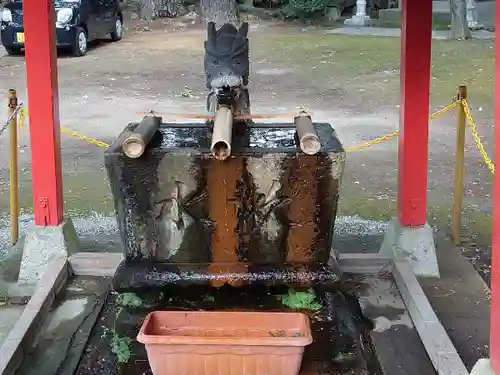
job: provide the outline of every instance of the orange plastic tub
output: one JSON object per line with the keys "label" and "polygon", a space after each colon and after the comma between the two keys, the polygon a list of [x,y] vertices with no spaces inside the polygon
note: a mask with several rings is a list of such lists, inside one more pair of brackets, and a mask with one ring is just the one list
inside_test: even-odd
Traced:
{"label": "orange plastic tub", "polygon": [[313,341],[308,317],[301,313],[247,312],[201,312],[155,311],[147,316],[136,339],[145,345],[150,365],[154,375],[295,375],[299,373],[304,348]]}

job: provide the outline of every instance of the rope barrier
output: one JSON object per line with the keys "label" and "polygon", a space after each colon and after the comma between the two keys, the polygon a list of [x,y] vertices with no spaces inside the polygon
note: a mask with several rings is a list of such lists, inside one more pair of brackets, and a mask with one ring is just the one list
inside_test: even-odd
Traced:
{"label": "rope barrier", "polygon": [[[65,127],[61,126],[60,128],[61,132],[66,134],[70,136],[87,142],[96,146],[104,148],[108,148],[110,145],[107,143],[88,136],[76,131],[71,130]],[[22,107],[19,114],[19,125],[22,130],[25,126],[25,117],[29,115],[26,110]]]}
{"label": "rope barrier", "polygon": [[70,136],[77,138],[77,139],[86,141],[89,143],[99,147],[108,148],[110,145],[107,143],[87,136],[81,133],[62,127],[61,128],[61,132],[62,132]]}
{"label": "rope barrier", "polygon": [[17,106],[2,127],[1,129],[0,127],[0,136],[2,135],[9,126],[13,120],[20,113],[24,110],[23,108],[24,104],[22,103],[21,103],[17,105]]}
{"label": "rope barrier", "polygon": [[[429,115],[429,120],[433,120],[458,107],[457,125],[456,129],[457,134],[454,175],[453,207],[452,218],[452,235],[454,243],[458,245],[461,241],[461,222],[464,174],[464,160],[466,127],[468,123],[476,146],[484,162],[491,173],[495,174],[495,164],[488,155],[485,149],[473,118],[467,98],[467,87],[460,86],[458,92],[457,99],[450,104]],[[18,172],[17,127],[23,130],[25,126],[25,120],[28,115],[23,103],[19,103],[15,90],[9,90],[9,116],[6,122],[0,126],[0,137],[9,128],[9,154],[10,188],[11,228],[11,235],[12,245],[17,242],[19,234],[19,227]],[[346,152],[358,151],[392,139],[400,135],[400,131],[394,131],[357,145],[345,148]],[[59,131],[74,138],[85,141],[98,147],[109,148],[109,144],[79,132],[61,126]]]}
{"label": "rope barrier", "polygon": [[[355,146],[348,147],[344,150],[347,152],[351,152],[360,150],[382,142],[393,138],[399,136],[399,131],[394,131],[396,132],[389,133],[382,136]],[[435,112],[430,115],[429,118],[431,120],[436,118],[450,111],[459,105],[461,101],[454,101],[454,102]]]}
{"label": "rope barrier", "polygon": [[[344,150],[347,152],[351,152],[361,150],[388,140],[390,140],[395,137],[399,136],[399,131],[394,131],[394,132],[386,134],[382,136],[355,146],[348,147]],[[61,131],[66,134],[75,138],[86,141],[90,143],[99,147],[108,148],[110,145],[107,143],[88,136],[82,133],[74,131],[64,127],[61,127]],[[444,114],[458,106],[460,103],[459,101],[455,101],[449,105],[431,114],[429,117],[430,120],[434,119]],[[28,114],[23,107],[20,111],[20,118],[19,120],[21,130],[24,128],[25,118]]]}
{"label": "rope barrier", "polygon": [[478,133],[477,128],[472,117],[469,105],[466,99],[462,99],[462,103],[467,120],[477,147],[484,161],[488,168],[493,175],[495,172],[495,165],[490,158],[485,150],[480,137]]}
{"label": "rope barrier", "polygon": [[[430,120],[434,119],[450,111],[461,104],[463,107],[467,120],[469,126],[476,145],[482,157],[484,162],[493,175],[495,172],[495,164],[488,155],[485,149],[478,132],[477,127],[473,119],[468,101],[465,99],[455,101],[449,105],[433,113],[429,117]],[[399,132],[395,131],[358,145],[349,147],[344,150],[347,152],[351,152],[360,150],[393,138],[399,136]]]}
{"label": "rope barrier", "polygon": [[[463,106],[470,129],[476,145],[484,161],[491,173],[495,173],[495,165],[485,150],[478,132],[477,127],[472,117],[470,107],[466,99],[454,101],[454,102],[433,113],[429,117],[430,120],[437,118],[452,110],[461,104]],[[366,142],[353,146],[345,148],[345,152],[352,152],[361,150],[394,138],[399,136],[399,131],[394,131]],[[61,126],[61,132],[77,139],[85,141],[98,147],[107,148],[111,145],[107,143],[73,130]],[[19,116],[19,123],[20,129],[24,129],[25,125],[25,119],[28,114],[22,102],[20,103],[14,112],[0,130],[0,137],[15,116]]]}

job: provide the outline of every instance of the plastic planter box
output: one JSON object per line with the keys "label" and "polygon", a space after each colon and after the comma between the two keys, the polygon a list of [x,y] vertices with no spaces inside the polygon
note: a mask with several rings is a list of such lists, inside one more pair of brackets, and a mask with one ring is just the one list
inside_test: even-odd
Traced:
{"label": "plastic planter box", "polygon": [[312,342],[312,337],[308,317],[301,313],[247,312],[196,312],[159,311],[148,314],[137,337],[138,341],[145,344],[150,365],[154,375],[218,375],[222,374],[241,375],[295,375],[299,373],[304,348]]}

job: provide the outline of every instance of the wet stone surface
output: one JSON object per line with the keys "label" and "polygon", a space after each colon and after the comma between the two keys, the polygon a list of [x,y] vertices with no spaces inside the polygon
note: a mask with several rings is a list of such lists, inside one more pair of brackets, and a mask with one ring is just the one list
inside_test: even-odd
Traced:
{"label": "wet stone surface", "polygon": [[149,144],[145,154],[137,159],[128,159],[121,151],[122,140],[135,126],[131,123],[105,154],[105,162],[114,198],[118,223],[124,245],[124,254],[128,263],[146,260],[169,263],[213,264],[210,271],[215,273],[239,271],[238,267],[231,269],[221,269],[219,264],[244,262],[280,265],[287,263],[310,264],[325,264],[329,257],[338,199],[338,193],[345,161],[345,153],[331,125],[326,123],[314,123],[322,146],[317,155],[304,155],[298,146],[293,123],[275,124],[255,124],[244,130],[234,131],[231,157],[222,162],[213,158],[210,152],[211,128],[204,124],[179,124],[163,123]]}
{"label": "wet stone surface", "polygon": [[268,286],[285,285],[328,285],[333,287],[341,283],[341,274],[337,267],[322,266],[312,267],[288,264],[277,267],[267,265],[249,264],[225,264],[226,268],[238,269],[238,272],[229,272],[217,273],[211,272],[211,265],[203,264],[180,264],[141,262],[136,262],[129,264],[122,262],[118,268],[113,278],[113,289],[118,292],[127,292],[145,288],[160,289],[170,285],[187,286],[195,284],[200,285],[216,285],[220,286],[226,283],[235,286],[240,286],[246,284],[259,284]]}
{"label": "wet stone surface", "polygon": [[73,374],[75,370],[91,329],[103,305],[110,287],[110,279],[95,277],[72,277],[57,297],[42,325],[41,330],[36,342],[36,346],[24,355],[23,362],[16,373],[20,375],[60,375]]}
{"label": "wet stone surface", "polygon": [[[239,311],[287,311],[282,298],[290,293],[287,288],[275,287],[251,286],[236,288],[225,286],[218,289],[206,286],[174,287],[165,288],[160,292],[145,292],[134,294],[115,294],[110,296],[99,317],[90,337],[82,359],[75,374],[80,375],[151,375],[144,346],[136,341],[136,336],[145,317],[152,310],[179,310],[194,311],[198,310]],[[368,339],[371,322],[362,316],[360,308],[355,297],[341,293],[330,293],[320,288],[315,290],[316,300],[323,301],[321,309],[316,311],[301,310],[310,317],[314,342],[306,348],[300,374],[336,375],[347,374],[379,374],[379,367]]]}

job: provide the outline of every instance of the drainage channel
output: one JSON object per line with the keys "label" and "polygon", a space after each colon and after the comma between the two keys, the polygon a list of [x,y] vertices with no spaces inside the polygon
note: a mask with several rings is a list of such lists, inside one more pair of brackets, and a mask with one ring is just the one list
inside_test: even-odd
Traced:
{"label": "drainage channel", "polygon": [[262,285],[253,285],[236,288],[227,285],[217,288],[204,285],[193,285],[185,287],[173,285],[158,291],[137,291],[133,293],[114,294],[110,295],[92,331],[82,358],[75,375],[95,375],[104,373],[112,375],[133,375],[152,374],[144,346],[136,341],[136,337],[142,323],[149,312],[162,310],[209,311],[270,311],[274,312],[297,311],[304,313],[310,318],[313,339],[313,343],[305,348],[300,374],[332,375],[337,374],[357,374],[378,375],[382,373],[375,357],[369,334],[373,326],[372,322],[364,317],[356,297],[348,291],[318,287],[313,289],[295,290],[280,286],[270,287]]}

